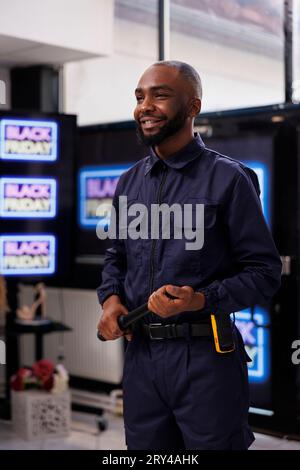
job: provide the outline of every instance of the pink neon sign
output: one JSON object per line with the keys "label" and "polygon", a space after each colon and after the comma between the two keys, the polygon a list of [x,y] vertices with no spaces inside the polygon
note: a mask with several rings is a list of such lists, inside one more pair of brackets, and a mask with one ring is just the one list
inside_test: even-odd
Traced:
{"label": "pink neon sign", "polygon": [[5,186],[5,197],[21,199],[22,198],[40,199],[41,198],[50,199],[50,184],[22,184],[6,183]]}
{"label": "pink neon sign", "polygon": [[14,255],[18,256],[27,255],[49,255],[50,250],[48,241],[24,241],[20,242],[14,241],[6,241],[4,244],[4,255],[10,255],[10,256]]}
{"label": "pink neon sign", "polygon": [[25,126],[7,125],[6,128],[6,138],[12,140],[16,140],[20,141],[29,140],[36,142],[44,141],[49,142],[51,141],[51,127],[33,127]]}
{"label": "pink neon sign", "polygon": [[90,198],[105,198],[109,197],[112,198],[114,195],[119,178],[87,178],[87,196],[90,200]]}

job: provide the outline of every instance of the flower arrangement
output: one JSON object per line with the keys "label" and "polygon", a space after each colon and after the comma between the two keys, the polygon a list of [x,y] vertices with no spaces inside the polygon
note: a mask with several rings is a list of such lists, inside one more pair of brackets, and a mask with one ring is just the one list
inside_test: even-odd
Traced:
{"label": "flower arrangement", "polygon": [[61,363],[55,366],[53,362],[45,359],[37,361],[31,368],[20,368],[15,375],[11,376],[11,388],[15,391],[21,391],[32,388],[47,391],[53,394],[63,393],[68,388],[69,374]]}

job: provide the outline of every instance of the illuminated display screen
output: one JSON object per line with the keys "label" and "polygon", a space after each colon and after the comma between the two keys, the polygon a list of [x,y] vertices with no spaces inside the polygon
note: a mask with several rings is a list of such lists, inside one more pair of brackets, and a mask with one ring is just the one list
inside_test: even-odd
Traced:
{"label": "illuminated display screen", "polygon": [[0,179],[0,217],[19,218],[53,218],[56,214],[56,182],[54,179],[44,178],[31,178],[5,177]]}
{"label": "illuminated display screen", "polygon": [[55,161],[57,158],[57,151],[58,145],[57,136],[58,132],[57,123],[50,121],[40,121],[12,119],[2,119],[0,122],[0,158],[7,160],[20,160],[43,161]]}
{"label": "illuminated display screen", "polygon": [[248,161],[244,163],[255,172],[258,178],[260,188],[261,192],[260,197],[261,200],[263,213],[267,222],[269,223],[269,213],[267,200],[269,192],[268,181],[268,171],[266,165],[260,162],[259,162]]}
{"label": "illuminated display screen", "polygon": [[96,168],[86,168],[81,170],[79,176],[79,218],[81,226],[86,227],[95,227],[99,223],[105,225],[109,223],[110,212],[113,198],[120,175],[130,168],[132,165],[117,165],[119,166]]}
{"label": "illuminated display screen", "polygon": [[0,274],[7,275],[24,275],[51,274],[55,272],[56,241],[54,235],[4,235],[0,237]]}
{"label": "illuminated display screen", "polygon": [[269,379],[270,369],[270,343],[269,339],[270,333],[267,326],[269,323],[269,318],[267,312],[260,307],[255,307],[253,318],[251,318],[250,308],[242,311],[235,313],[235,323],[243,338],[245,344],[245,348],[252,361],[248,363],[249,382],[265,382]]}

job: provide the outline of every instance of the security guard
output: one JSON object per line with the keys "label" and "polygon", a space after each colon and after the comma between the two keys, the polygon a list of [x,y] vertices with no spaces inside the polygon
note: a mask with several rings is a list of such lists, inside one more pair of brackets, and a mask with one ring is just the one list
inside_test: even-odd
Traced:
{"label": "security guard", "polygon": [[192,66],[178,61],[165,61],[154,64],[144,72],[135,91],[137,103],[134,114],[140,139],[150,147],[150,154],[121,176],[116,191],[113,204],[118,214],[120,196],[127,196],[128,207],[138,202],[150,210],[153,204],[167,204],[169,208],[174,204],[204,205],[204,242],[201,248],[194,250],[186,249],[186,237],[151,237],[151,226],[147,236],[135,239],[117,237],[108,250],[98,295],[103,311],[98,328],[104,338],[112,340],[124,335],[117,325],[117,317],[147,302],[151,313],[137,323],[131,332],[127,331],[126,336],[130,341],[126,351],[123,380],[126,442],[129,450],[188,449],[205,450],[226,449],[247,449],[255,439],[248,425],[248,394],[247,357],[241,336],[236,328],[232,325],[233,348],[224,354],[216,349],[211,322],[212,314],[220,317],[256,304],[263,304],[269,300],[280,286],[281,262],[262,213],[257,178],[253,171],[239,162],[206,148],[199,135],[193,133],[194,120],[201,108],[202,90],[200,77]]}

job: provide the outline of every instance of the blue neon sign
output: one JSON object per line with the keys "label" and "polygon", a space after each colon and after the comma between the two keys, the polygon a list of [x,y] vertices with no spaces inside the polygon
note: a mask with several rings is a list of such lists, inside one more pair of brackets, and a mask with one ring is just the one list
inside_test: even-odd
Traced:
{"label": "blue neon sign", "polygon": [[97,224],[108,225],[109,221],[112,202],[115,191],[120,175],[130,168],[133,165],[120,165],[105,167],[83,168],[79,174],[79,217],[80,225],[84,227],[92,228],[97,226]]}
{"label": "blue neon sign", "polygon": [[0,217],[11,218],[53,218],[56,214],[56,192],[57,194],[56,180],[48,178],[8,177],[4,177],[0,179]]}
{"label": "blue neon sign", "polygon": [[27,119],[2,119],[0,122],[0,159],[9,160],[51,161],[56,161],[58,152],[58,126],[56,122],[43,120],[44,121],[38,121]]}
{"label": "blue neon sign", "polygon": [[0,236],[0,274],[7,275],[25,275],[52,274],[55,272],[56,256],[56,238],[52,235],[4,235]]}
{"label": "blue neon sign", "polygon": [[252,361],[251,363],[248,363],[248,368],[249,382],[264,382],[268,380],[270,371],[270,335],[269,330],[266,326],[269,322],[269,315],[263,308],[255,306],[254,313],[252,320],[250,309],[246,309],[242,311],[235,313],[235,323],[243,338],[245,344],[245,348]]}
{"label": "blue neon sign", "polygon": [[269,206],[268,202],[269,192],[269,171],[267,167],[263,162],[259,162],[248,161],[244,163],[255,172],[258,178],[260,188],[261,192],[260,197],[263,213],[268,224],[269,222]]}

